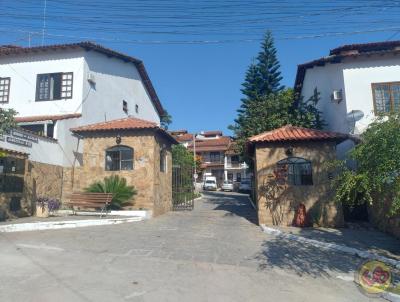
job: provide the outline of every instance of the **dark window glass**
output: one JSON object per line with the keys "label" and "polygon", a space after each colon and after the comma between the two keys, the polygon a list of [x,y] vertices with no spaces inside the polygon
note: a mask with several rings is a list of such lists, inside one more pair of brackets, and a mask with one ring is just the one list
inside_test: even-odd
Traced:
{"label": "dark window glass", "polygon": [[166,172],[166,155],[164,150],[161,150],[160,153],[160,172]]}
{"label": "dark window glass", "polygon": [[37,79],[36,98],[37,101],[46,101],[53,100],[68,99],[72,98],[73,77],[73,73],[53,73],[49,74],[41,74],[37,75]]}
{"label": "dark window glass", "polygon": [[128,113],[128,103],[125,101],[123,101],[122,108],[125,113]]}
{"label": "dark window glass", "polygon": [[133,149],[129,147],[123,146],[116,146],[106,150],[106,155],[105,153],[106,160],[105,167],[107,171],[131,170],[133,169]]}
{"label": "dark window glass", "polygon": [[231,162],[234,163],[238,163],[239,161],[239,156],[238,155],[235,155],[231,156]]}
{"label": "dark window glass", "polygon": [[241,173],[237,173],[236,178],[237,182],[240,182],[241,180]]}
{"label": "dark window glass", "polygon": [[302,158],[294,157],[289,157],[289,158],[282,160],[277,163],[277,174],[281,178],[286,179],[287,183],[291,185],[313,185],[311,162]]}
{"label": "dark window glass", "polygon": [[218,152],[210,152],[210,162],[220,162],[220,153]]}

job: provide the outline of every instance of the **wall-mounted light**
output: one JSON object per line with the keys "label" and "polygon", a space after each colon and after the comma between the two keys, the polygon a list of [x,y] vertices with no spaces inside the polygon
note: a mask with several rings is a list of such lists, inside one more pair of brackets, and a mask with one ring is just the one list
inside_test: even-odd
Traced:
{"label": "wall-mounted light", "polygon": [[119,133],[116,137],[116,143],[119,144],[121,143],[121,136]]}
{"label": "wall-mounted light", "polygon": [[292,156],[293,154],[293,148],[292,147],[288,147],[285,151],[285,154],[288,156]]}

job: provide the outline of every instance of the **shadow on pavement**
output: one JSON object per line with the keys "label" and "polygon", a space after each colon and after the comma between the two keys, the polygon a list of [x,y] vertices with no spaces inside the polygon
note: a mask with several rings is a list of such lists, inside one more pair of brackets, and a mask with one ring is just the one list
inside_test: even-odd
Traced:
{"label": "shadow on pavement", "polygon": [[233,193],[217,192],[203,191],[202,193],[204,196],[204,203],[213,205],[216,207],[212,210],[223,211],[229,212],[225,216],[237,216],[242,217],[246,219],[253,224],[258,224],[257,215],[255,209],[251,205],[248,199],[248,195],[243,194]]}
{"label": "shadow on pavement", "polygon": [[336,253],[338,252],[321,249],[308,245],[282,238],[274,238],[263,243],[261,252],[254,259],[259,262],[258,266],[260,270],[266,270],[274,268],[278,268],[292,272],[300,276],[307,275],[315,278],[320,277],[329,276],[329,272],[344,273],[350,273],[355,271],[362,262],[362,259]]}

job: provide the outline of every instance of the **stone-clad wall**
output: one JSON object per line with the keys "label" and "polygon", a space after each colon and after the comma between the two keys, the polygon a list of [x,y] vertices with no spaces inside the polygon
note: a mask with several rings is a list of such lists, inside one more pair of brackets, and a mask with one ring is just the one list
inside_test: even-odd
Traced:
{"label": "stone-clad wall", "polygon": [[[156,137],[156,141],[154,153],[155,154],[154,167],[155,175],[154,182],[154,204],[153,215],[156,216],[160,215],[171,210],[172,206],[172,155],[170,145],[166,140],[160,137]],[[160,172],[160,148],[164,147],[165,154],[166,158],[166,166],[167,170],[164,172]]]}
{"label": "stone-clad wall", "polygon": [[[327,170],[324,166],[328,161],[335,159],[335,142],[305,142],[303,143],[290,143],[260,144],[256,146],[255,154],[256,186],[256,197],[259,223],[269,225],[292,225],[296,210],[300,203],[304,203],[309,216],[313,218],[319,225],[328,226],[343,226],[343,216],[341,207],[335,204],[333,200],[333,192],[331,188]],[[292,156],[304,158],[311,161],[313,177],[313,185],[309,186],[294,186],[290,185],[278,186],[273,181],[273,171],[277,162],[288,157],[285,152],[290,147],[294,148]]]}
{"label": "stone-clad wall", "polygon": [[[146,209],[153,210],[154,215],[158,215],[170,210],[170,206],[172,197],[171,188],[172,174],[171,170],[172,164],[172,158],[170,150],[170,143],[165,141],[152,131],[146,130],[142,131],[128,132],[121,133],[121,140],[120,145],[127,146],[134,149],[134,169],[129,171],[105,171],[105,150],[116,145],[116,133],[94,135],[83,138],[83,166],[79,167],[64,169],[63,200],[67,199],[72,192],[81,192],[93,182],[115,174],[120,176],[126,178],[128,185],[133,185],[136,189],[138,193],[134,198],[132,206],[125,209]],[[160,162],[159,153],[161,144],[167,145],[168,173],[160,173]]]}
{"label": "stone-clad wall", "polygon": [[[35,210],[35,204],[37,197],[51,197],[61,199],[62,187],[63,168],[59,166],[35,162],[27,160],[25,165],[24,188],[22,193],[0,193],[0,207],[7,217],[33,215]],[[21,200],[21,210],[13,213],[9,211],[9,203],[13,197],[20,198]]]}

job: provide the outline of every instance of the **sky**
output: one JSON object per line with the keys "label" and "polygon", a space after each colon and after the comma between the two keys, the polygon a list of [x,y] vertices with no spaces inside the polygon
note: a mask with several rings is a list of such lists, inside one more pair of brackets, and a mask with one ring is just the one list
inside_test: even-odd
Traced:
{"label": "sky", "polygon": [[400,1],[384,0],[302,0],[261,1],[213,0],[99,0],[95,1],[67,0],[0,0],[0,44],[14,44],[23,46],[74,42],[90,40],[143,60],[162,103],[174,119],[169,129],[186,129],[192,132],[207,130],[220,130],[229,135],[233,134],[226,128],[233,123],[242,96],[240,91],[246,70],[257,55],[263,35],[268,29],[273,33],[283,76],[282,85],[293,87],[297,65],[327,55],[330,49],[345,44],[393,40],[400,39]]}

